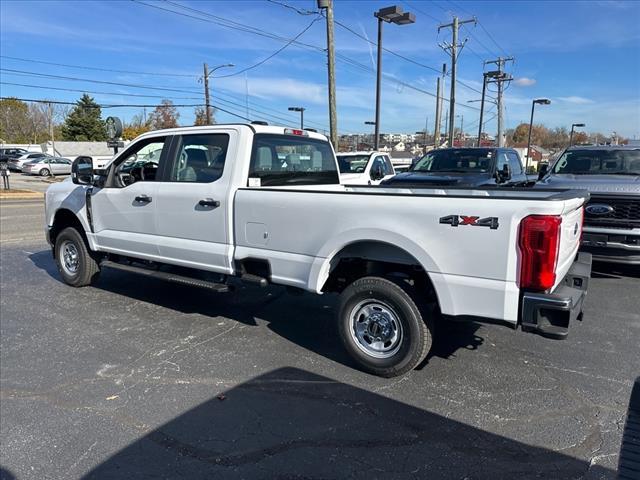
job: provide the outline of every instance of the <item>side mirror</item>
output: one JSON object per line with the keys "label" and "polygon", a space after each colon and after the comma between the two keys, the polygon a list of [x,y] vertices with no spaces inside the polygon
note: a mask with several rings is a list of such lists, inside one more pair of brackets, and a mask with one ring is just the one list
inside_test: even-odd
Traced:
{"label": "side mirror", "polygon": [[549,165],[547,164],[541,164],[540,167],[538,175],[538,180],[540,180],[548,173]]}
{"label": "side mirror", "polygon": [[502,169],[497,172],[497,175],[500,182],[503,182],[507,181],[511,179],[511,171],[509,163],[505,163]]}
{"label": "side mirror", "polygon": [[92,158],[87,156],[79,156],[73,161],[71,169],[71,176],[73,184],[86,185],[91,185],[93,180],[93,165]]}
{"label": "side mirror", "polygon": [[384,178],[384,174],[382,166],[378,163],[373,169],[372,175],[372,179],[377,181],[378,180],[382,180],[380,179]]}

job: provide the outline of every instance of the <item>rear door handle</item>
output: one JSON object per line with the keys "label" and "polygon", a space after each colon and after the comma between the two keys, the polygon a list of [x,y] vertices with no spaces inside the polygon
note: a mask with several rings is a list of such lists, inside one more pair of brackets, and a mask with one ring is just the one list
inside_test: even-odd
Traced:
{"label": "rear door handle", "polygon": [[220,206],[220,202],[211,198],[204,198],[206,199],[202,199],[197,203],[201,206],[206,207],[211,207],[216,208]]}
{"label": "rear door handle", "polygon": [[152,201],[152,197],[150,197],[146,195],[140,195],[135,197],[135,201],[141,203],[149,203]]}

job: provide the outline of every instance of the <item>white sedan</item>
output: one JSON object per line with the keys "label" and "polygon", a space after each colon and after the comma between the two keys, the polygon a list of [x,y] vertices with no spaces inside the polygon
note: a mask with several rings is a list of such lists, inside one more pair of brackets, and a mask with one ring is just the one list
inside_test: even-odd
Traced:
{"label": "white sedan", "polygon": [[72,161],[69,159],[61,157],[47,157],[23,164],[22,170],[24,174],[45,176],[61,174],[70,174],[71,172]]}

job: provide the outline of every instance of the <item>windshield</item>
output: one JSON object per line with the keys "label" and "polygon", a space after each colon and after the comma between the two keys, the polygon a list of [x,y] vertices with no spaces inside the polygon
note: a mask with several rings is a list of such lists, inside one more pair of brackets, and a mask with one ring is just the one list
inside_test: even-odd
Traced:
{"label": "windshield", "polygon": [[330,145],[326,140],[313,139],[306,136],[265,134],[255,134],[248,184],[249,187],[264,186],[340,184],[334,155]]}
{"label": "windshield", "polygon": [[443,150],[435,150],[428,153],[419,160],[410,171],[419,172],[475,172],[480,173],[489,171],[492,166],[493,158],[492,160],[493,153],[491,149],[447,149]]}
{"label": "windshield", "polygon": [[640,149],[636,150],[617,150],[613,149],[603,150],[583,150],[567,150],[555,164],[553,168],[553,173],[562,174],[574,174],[578,175],[601,174],[617,174],[640,175]]}
{"label": "windshield", "polygon": [[369,154],[364,154],[362,155],[338,155],[337,157],[339,168],[341,173],[363,173],[369,160],[370,156]]}

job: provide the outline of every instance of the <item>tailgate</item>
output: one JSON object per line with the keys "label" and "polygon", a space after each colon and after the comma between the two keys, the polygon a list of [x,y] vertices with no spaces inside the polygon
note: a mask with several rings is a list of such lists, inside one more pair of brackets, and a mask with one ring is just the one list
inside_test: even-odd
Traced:
{"label": "tailgate", "polygon": [[562,220],[556,272],[556,283],[554,287],[558,285],[565,276],[574,260],[579,247],[581,238],[584,213],[584,204],[580,203],[565,210],[562,216]]}

